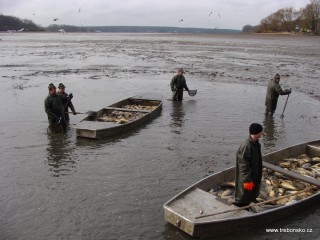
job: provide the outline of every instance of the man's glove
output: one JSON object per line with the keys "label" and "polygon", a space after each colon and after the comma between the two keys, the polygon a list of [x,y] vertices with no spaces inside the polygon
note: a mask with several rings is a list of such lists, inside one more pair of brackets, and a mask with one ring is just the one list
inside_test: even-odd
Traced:
{"label": "man's glove", "polygon": [[253,182],[244,182],[244,184],[243,185],[245,190],[252,191],[254,186]]}
{"label": "man's glove", "polygon": [[287,89],[286,92],[287,94],[291,94],[292,90],[291,89]]}
{"label": "man's glove", "polygon": [[68,97],[69,97],[69,101],[70,100],[73,98],[73,94],[71,92]]}
{"label": "man's glove", "polygon": [[73,115],[77,115],[77,111],[76,113],[74,110]]}

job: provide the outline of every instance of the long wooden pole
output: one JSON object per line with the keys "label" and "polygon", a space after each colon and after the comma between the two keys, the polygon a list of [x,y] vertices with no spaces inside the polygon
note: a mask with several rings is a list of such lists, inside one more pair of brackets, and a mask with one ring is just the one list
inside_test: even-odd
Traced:
{"label": "long wooden pole", "polygon": [[267,168],[280,173],[289,177],[294,178],[307,183],[314,185],[318,187],[320,187],[320,181],[317,180],[311,177],[307,177],[303,175],[293,172],[289,170],[286,170],[282,168],[272,164],[268,163],[264,161],[263,162],[263,167]]}
{"label": "long wooden pole", "polygon": [[288,99],[290,95],[291,94],[288,94],[285,104],[281,117],[282,119],[284,116],[284,111],[285,111],[288,100]]}
{"label": "long wooden pole", "polygon": [[314,188],[307,188],[303,190],[298,192],[286,195],[276,198],[271,199],[261,202],[258,203],[245,206],[234,209],[224,211],[210,214],[203,215],[197,216],[196,215],[195,219],[205,218],[206,217],[218,215],[231,212],[237,211],[249,208],[249,207],[263,205],[267,203],[268,203],[280,200],[281,199],[296,195],[312,190]]}

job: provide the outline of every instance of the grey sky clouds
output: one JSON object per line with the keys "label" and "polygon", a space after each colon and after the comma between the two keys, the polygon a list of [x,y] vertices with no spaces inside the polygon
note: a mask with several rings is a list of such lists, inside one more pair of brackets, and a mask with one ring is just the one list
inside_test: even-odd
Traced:
{"label": "grey sky clouds", "polygon": [[[0,13],[7,15],[11,15],[25,19],[29,19],[43,26],[47,26],[54,23],[61,24],[67,24],[81,26],[104,26],[108,25],[113,26],[121,25],[138,26],[168,26],[185,27],[216,28],[241,29],[245,24],[258,25],[261,19],[282,8],[291,7],[298,9],[307,5],[311,1],[305,0],[218,0],[130,0],[8,0],[0,0]],[[53,18],[59,18],[57,22],[53,22]],[[210,11],[214,13],[209,16]],[[184,20],[179,22],[180,18]]]}

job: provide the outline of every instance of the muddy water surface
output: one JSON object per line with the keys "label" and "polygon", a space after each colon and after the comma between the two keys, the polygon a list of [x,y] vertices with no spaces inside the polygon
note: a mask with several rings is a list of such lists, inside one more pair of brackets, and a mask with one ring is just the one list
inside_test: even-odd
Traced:
{"label": "muddy water surface", "polygon": [[[164,221],[162,204],[185,188],[204,177],[235,164],[235,153],[239,145],[247,136],[248,127],[251,122],[259,122],[267,128],[261,141],[264,153],[303,142],[319,139],[320,119],[320,107],[317,99],[319,59],[315,50],[319,45],[315,38],[270,36],[229,36],[96,34],[17,34],[12,36],[3,35],[0,44],[2,90],[0,112],[1,151],[0,166],[1,193],[0,198],[0,239],[192,239]],[[77,111],[97,110],[124,98],[145,92],[153,92],[165,96],[162,114],[146,126],[118,137],[95,141],[77,138],[72,126],[82,119],[83,115],[71,116],[71,125],[67,134],[48,136],[46,132],[47,122],[43,103],[49,82],[65,84],[68,93],[72,92],[74,96],[73,102]],[[236,235],[237,239],[297,239],[301,238],[316,239],[319,234],[320,211],[317,205],[289,218]],[[281,97],[274,118],[264,118],[265,84],[276,71],[285,73],[282,83],[293,88],[283,119],[280,118],[286,97]],[[170,101],[169,81],[180,65],[187,69],[186,78],[190,89],[199,89],[196,97],[185,95],[182,104]],[[266,228],[281,228],[313,229],[312,233],[298,235],[290,233],[276,234],[266,233]],[[234,234],[223,239],[235,239]]]}

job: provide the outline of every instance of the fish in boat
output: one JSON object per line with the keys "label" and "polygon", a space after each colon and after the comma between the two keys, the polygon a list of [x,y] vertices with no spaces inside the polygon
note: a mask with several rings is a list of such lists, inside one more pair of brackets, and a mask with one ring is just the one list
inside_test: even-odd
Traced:
{"label": "fish in boat", "polygon": [[82,137],[96,139],[101,139],[121,134],[129,131],[145,124],[153,119],[161,113],[162,107],[162,96],[157,94],[142,94],[144,95],[135,96],[125,99],[103,108],[96,112],[94,112],[80,121],[79,123],[75,125],[76,132],[78,137]]}

